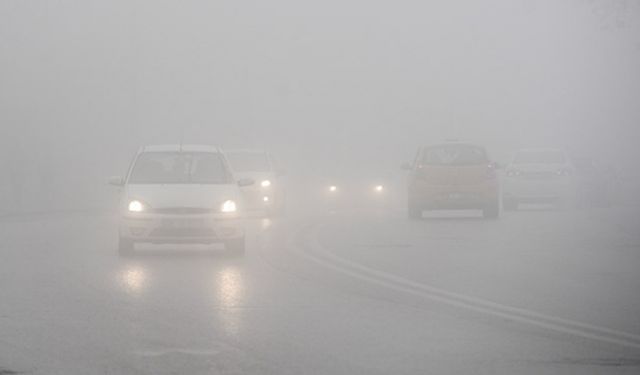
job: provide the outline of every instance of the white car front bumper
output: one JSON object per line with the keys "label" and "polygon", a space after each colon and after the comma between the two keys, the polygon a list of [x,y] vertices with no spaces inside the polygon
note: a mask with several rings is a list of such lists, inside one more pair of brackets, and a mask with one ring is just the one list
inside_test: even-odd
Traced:
{"label": "white car front bumper", "polygon": [[553,178],[543,179],[531,179],[520,177],[510,177],[506,178],[503,184],[503,196],[506,198],[526,202],[548,202],[560,200],[570,197],[574,194],[574,184],[570,178],[558,176]]}
{"label": "white car front bumper", "polygon": [[129,239],[135,242],[164,243],[209,243],[222,242],[245,237],[245,229],[244,220],[236,214],[229,215],[223,214],[199,214],[181,215],[146,213],[127,213],[121,216],[119,227],[120,237]]}

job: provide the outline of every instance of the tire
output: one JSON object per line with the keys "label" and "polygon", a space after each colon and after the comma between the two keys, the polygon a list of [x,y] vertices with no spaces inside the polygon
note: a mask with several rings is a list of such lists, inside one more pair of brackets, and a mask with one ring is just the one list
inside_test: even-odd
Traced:
{"label": "tire", "polygon": [[286,195],[283,194],[279,200],[278,203],[277,214],[279,217],[283,217],[286,216],[287,206],[287,200]]}
{"label": "tire", "polygon": [[[580,209],[584,209],[593,208],[595,205],[596,195],[597,193],[595,191],[585,188],[576,192],[575,198],[573,201],[573,208]],[[566,202],[560,201],[560,207],[561,209],[565,208]]]}
{"label": "tire", "polygon": [[286,208],[286,204],[284,200],[282,201],[278,201],[274,207],[268,209],[267,212],[267,216],[272,217],[281,217],[285,216]]}
{"label": "tire", "polygon": [[596,202],[596,206],[600,208],[606,208],[611,207],[611,200],[606,193],[602,193],[602,194],[598,196]]}
{"label": "tire", "polygon": [[485,207],[483,209],[483,217],[486,219],[495,219],[499,218],[499,214],[500,210],[499,206],[499,202],[496,201],[491,203]]}
{"label": "tire", "polygon": [[579,207],[578,205],[577,198],[575,197],[569,196],[565,196],[558,200],[555,205],[556,209],[557,209],[561,211],[568,211],[573,210]]}
{"label": "tire", "polygon": [[411,220],[418,220],[422,218],[422,208],[414,204],[410,201],[408,203],[408,218]]}
{"label": "tire", "polygon": [[505,211],[514,211],[518,209],[518,203],[515,199],[509,198],[503,198],[503,207]]}
{"label": "tire", "polygon": [[229,240],[225,242],[225,246],[226,250],[236,255],[240,256],[244,255],[246,250],[245,237],[244,237],[237,239]]}
{"label": "tire", "polygon": [[120,256],[130,256],[134,254],[134,243],[131,239],[125,238],[120,237],[118,243],[118,252]]}

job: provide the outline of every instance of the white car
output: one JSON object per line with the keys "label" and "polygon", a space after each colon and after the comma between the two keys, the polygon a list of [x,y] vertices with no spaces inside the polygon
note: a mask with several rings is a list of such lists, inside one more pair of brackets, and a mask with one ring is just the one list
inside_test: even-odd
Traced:
{"label": "white car", "polygon": [[321,190],[322,197],[319,201],[323,203],[323,209],[327,209],[331,213],[343,212],[351,210],[356,210],[371,213],[371,210],[386,210],[390,209],[391,199],[391,190],[390,185],[387,181],[390,179],[369,176],[376,176],[373,173],[369,174],[360,171],[339,177],[335,177],[318,184]]}
{"label": "white car", "polygon": [[523,149],[518,151],[510,164],[506,168],[502,194],[504,210],[516,210],[520,203],[546,203],[568,208],[574,201],[575,195],[574,168],[568,155],[561,149]]}
{"label": "white car", "polygon": [[270,214],[283,214],[286,204],[286,195],[284,177],[284,171],[280,168],[271,154],[263,150],[247,149],[242,150],[225,150],[225,154],[235,175],[239,177],[254,180],[255,184],[241,189],[243,193],[248,210],[263,210]]}
{"label": "white car", "polygon": [[245,234],[240,186],[251,185],[253,181],[244,179],[236,180],[223,153],[215,147],[194,145],[160,145],[144,147],[140,149],[130,167],[126,177],[111,177],[110,184],[123,187],[123,192],[120,207],[119,238],[119,252],[124,256],[133,252],[135,243],[224,243],[227,249],[237,253],[243,253],[245,249]]}

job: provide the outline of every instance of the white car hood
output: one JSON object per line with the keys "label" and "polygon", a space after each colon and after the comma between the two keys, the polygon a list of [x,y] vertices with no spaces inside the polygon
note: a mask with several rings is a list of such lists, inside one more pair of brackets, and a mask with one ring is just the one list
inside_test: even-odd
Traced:
{"label": "white car hood", "polygon": [[273,182],[274,177],[272,173],[268,172],[234,172],[234,175],[236,179],[250,179],[254,180],[256,185],[258,185],[264,180],[272,180]]}
{"label": "white car hood", "polygon": [[194,207],[195,208],[218,208],[225,200],[232,200],[237,201],[239,198],[239,193],[238,186],[234,184],[214,185],[184,184],[166,184],[162,185],[150,184],[138,184],[126,186],[126,200],[139,200],[152,208]]}
{"label": "white car hood", "polygon": [[529,163],[525,164],[512,164],[508,169],[515,169],[524,172],[555,172],[564,168],[568,168],[568,165],[563,163],[561,164],[539,163]]}

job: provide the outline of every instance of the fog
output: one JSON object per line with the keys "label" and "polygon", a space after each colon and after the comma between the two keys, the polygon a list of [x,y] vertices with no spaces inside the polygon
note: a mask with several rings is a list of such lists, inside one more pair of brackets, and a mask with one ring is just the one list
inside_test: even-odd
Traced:
{"label": "fog", "polygon": [[[191,142],[230,146],[254,146],[272,149],[296,171],[317,165],[393,169],[413,156],[416,147],[455,138],[484,143],[496,159],[506,163],[517,148],[524,146],[552,145],[610,160],[634,174],[638,157],[640,73],[640,6],[634,1],[573,1],[504,1],[436,3],[400,2],[328,1],[312,4],[293,1],[259,2],[194,2],[4,1],[0,4],[0,46],[2,149],[4,192],[17,183],[29,198],[15,201],[15,192],[2,194],[4,211],[38,207],[97,204],[91,195],[109,174],[122,174],[138,147],[145,144]],[[53,195],[41,199],[43,190]]]}
{"label": "fog", "polygon": [[[294,1],[0,0],[0,373],[234,373],[279,374],[558,373],[635,373],[640,365],[640,275],[640,195],[640,1],[631,0]],[[232,192],[257,189],[260,209],[243,222],[241,242],[224,241],[223,249],[240,249],[241,257],[220,255],[218,246],[144,245],[123,239],[125,221],[154,205],[132,194],[129,185],[110,176],[125,176],[140,146],[159,145],[203,145],[270,151],[284,168],[269,177],[234,178]],[[448,150],[430,155],[425,146],[478,144],[466,152],[489,153],[481,162],[446,173]],[[511,162],[519,149],[566,150],[568,160],[530,171]],[[546,180],[577,180],[576,201],[565,205],[564,196],[517,196],[508,185],[522,182],[524,195],[548,194]],[[487,187],[491,200],[469,215],[460,202],[483,195],[461,183],[466,178]],[[421,180],[454,208],[411,201]],[[236,213],[235,200],[226,198],[218,213]],[[195,187],[164,199],[199,197]],[[276,211],[270,199],[284,202]]]}

